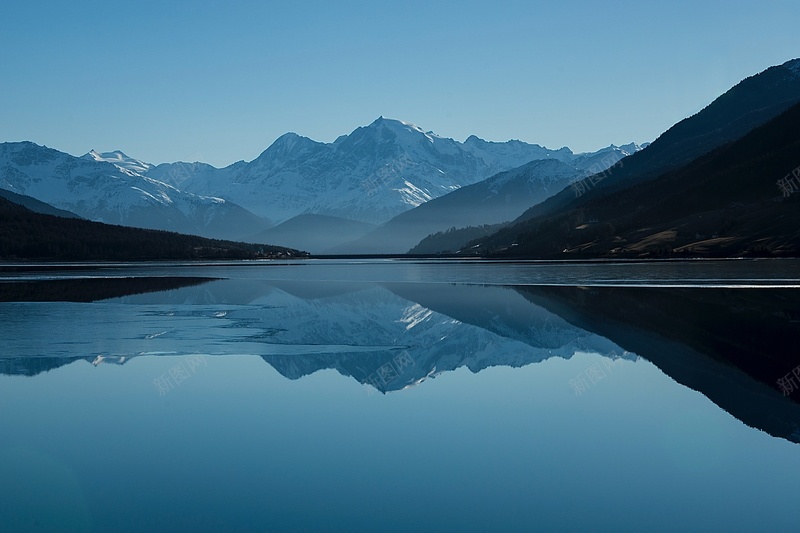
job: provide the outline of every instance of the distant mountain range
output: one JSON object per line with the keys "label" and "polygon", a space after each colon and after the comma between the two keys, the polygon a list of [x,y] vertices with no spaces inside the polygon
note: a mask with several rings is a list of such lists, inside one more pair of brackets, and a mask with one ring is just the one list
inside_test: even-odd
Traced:
{"label": "distant mountain range", "polygon": [[565,148],[554,150],[518,141],[490,142],[471,136],[463,143],[428,132],[410,123],[380,117],[368,126],[361,127],[331,143],[320,143],[293,133],[284,134],[257,158],[249,163],[240,162],[222,169],[201,165],[172,164],[159,166],[147,172],[147,176],[169,183],[177,176],[175,185],[195,194],[219,196],[234,202],[261,216],[280,222],[301,214],[329,215],[374,224],[380,224],[405,211],[464,186],[479,182],[499,172],[514,168],[534,160],[553,159],[585,165],[588,159]]}
{"label": "distant mountain range", "polygon": [[[639,148],[635,145],[618,148],[613,146],[595,153],[575,154],[567,148],[553,150],[519,141],[489,142],[472,135],[463,143],[439,136],[408,123],[382,117],[330,143],[320,143],[293,133],[284,134],[251,163],[241,161],[221,169],[199,162],[154,165],[128,156],[123,151],[101,152],[92,150],[80,158],[28,142],[0,144],[0,188],[26,195],[94,221],[240,240],[280,239],[280,244],[304,248],[307,243],[316,253],[352,241],[399,214],[458,189],[536,160],[567,164],[542,167],[529,187],[536,192],[512,202],[526,207],[540,198],[553,180],[597,168],[597,155],[603,155],[603,161],[613,161]],[[428,233],[417,233],[392,249],[403,253]],[[301,215],[299,220],[267,233],[273,222],[282,223]],[[514,217],[521,208],[513,207],[503,221]],[[462,221],[472,223],[474,216]],[[462,223],[457,216],[452,223]]]}

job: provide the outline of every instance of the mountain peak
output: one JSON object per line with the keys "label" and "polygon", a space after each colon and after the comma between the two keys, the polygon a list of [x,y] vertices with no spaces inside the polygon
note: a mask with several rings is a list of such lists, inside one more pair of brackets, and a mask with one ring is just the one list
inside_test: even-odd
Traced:
{"label": "mountain peak", "polygon": [[317,146],[323,145],[307,137],[302,136],[294,132],[287,132],[279,137],[263,152],[259,156],[256,160],[263,163],[267,161],[273,161],[277,158],[281,159],[293,159]]}
{"label": "mountain peak", "polygon": [[86,154],[81,158],[84,159],[99,162],[105,162],[113,164],[122,169],[140,174],[144,174],[156,166],[131,157],[130,157],[120,150],[116,150],[109,152],[99,152],[93,149]]}
{"label": "mountain peak", "polygon": [[287,132],[278,137],[272,144],[271,146],[291,146],[299,141],[304,138],[298,134],[294,132]]}
{"label": "mountain peak", "polygon": [[[453,141],[441,138],[432,132],[427,132],[414,124],[400,120],[387,118],[380,116],[367,126],[358,127],[346,137],[341,137],[333,144],[339,149],[347,150],[355,148],[359,150],[373,150],[364,147],[377,144],[392,151],[396,149],[413,152],[420,149],[420,145],[430,146],[435,143],[443,144],[437,141],[442,141],[446,144]],[[439,147],[443,150],[448,150],[444,147]]]}
{"label": "mountain peak", "polygon": [[608,147],[602,148],[593,154],[595,154],[621,153],[624,156],[630,155],[639,151],[644,148],[643,147],[634,142],[632,142],[627,144],[621,145],[610,144]]}
{"label": "mountain peak", "polygon": [[309,147],[314,145],[321,144],[307,137],[298,134],[294,132],[288,132],[278,137],[265,151],[275,150],[292,151]]}
{"label": "mountain peak", "polygon": [[104,152],[102,153],[92,149],[83,157],[86,159],[93,159],[97,161],[105,161],[110,162],[111,160],[122,161],[130,159],[125,153],[120,150],[116,150],[109,152]]}
{"label": "mountain peak", "polygon": [[629,155],[635,153],[647,146],[645,144],[640,145],[634,142],[632,142],[627,144],[619,146],[618,148]]}
{"label": "mountain peak", "polygon": [[426,134],[424,130],[415,124],[396,119],[387,118],[380,116],[367,127],[371,128],[384,127],[396,131],[402,130],[405,131],[414,131],[419,133]]}

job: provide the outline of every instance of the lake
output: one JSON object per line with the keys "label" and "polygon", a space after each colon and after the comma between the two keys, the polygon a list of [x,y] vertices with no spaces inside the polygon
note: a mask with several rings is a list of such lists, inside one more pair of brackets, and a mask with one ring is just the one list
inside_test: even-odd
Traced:
{"label": "lake", "polygon": [[764,260],[566,263],[466,261],[312,260],[292,262],[0,265],[0,531],[467,531],[797,530],[795,488],[800,471],[800,260]]}

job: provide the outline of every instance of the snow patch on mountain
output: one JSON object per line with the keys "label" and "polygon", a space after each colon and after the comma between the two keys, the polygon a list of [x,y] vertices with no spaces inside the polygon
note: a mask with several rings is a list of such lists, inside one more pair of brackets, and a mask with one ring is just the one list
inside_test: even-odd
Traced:
{"label": "snow patch on mountain", "polygon": [[101,162],[107,162],[113,164],[123,170],[143,175],[155,168],[155,165],[136,159],[130,157],[121,151],[117,150],[116,151],[100,153],[94,150],[92,150],[82,157],[85,159]]}
{"label": "snow patch on mountain", "polygon": [[397,189],[401,194],[404,202],[414,207],[426,202],[434,198],[429,192],[418,188],[408,181],[404,181],[404,187]]}
{"label": "snow patch on mountain", "polygon": [[418,304],[414,304],[408,308],[403,312],[403,316],[399,320],[399,322],[404,323],[406,331],[410,330],[419,324],[431,318],[434,312]]}

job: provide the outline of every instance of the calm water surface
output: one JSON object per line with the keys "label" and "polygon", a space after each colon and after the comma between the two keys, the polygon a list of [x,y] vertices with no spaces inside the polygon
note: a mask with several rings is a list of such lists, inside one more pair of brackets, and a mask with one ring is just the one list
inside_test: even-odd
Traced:
{"label": "calm water surface", "polygon": [[800,470],[800,392],[779,385],[800,366],[800,283],[796,261],[744,261],[632,264],[474,263],[380,261],[311,261],[295,263],[71,266],[57,269],[0,269],[0,503],[0,531],[444,531],[797,530],[795,488]]}

